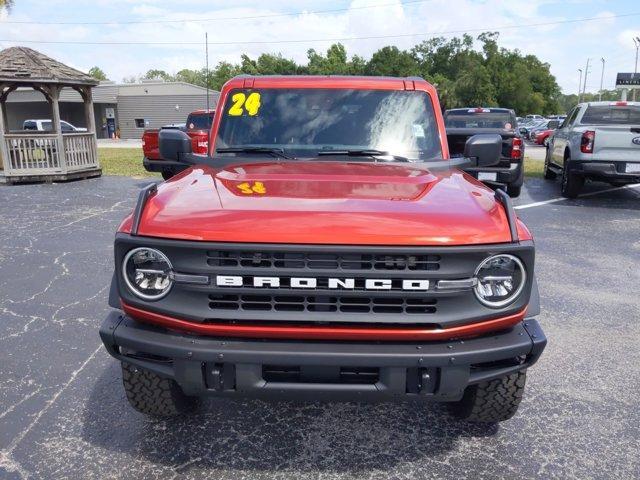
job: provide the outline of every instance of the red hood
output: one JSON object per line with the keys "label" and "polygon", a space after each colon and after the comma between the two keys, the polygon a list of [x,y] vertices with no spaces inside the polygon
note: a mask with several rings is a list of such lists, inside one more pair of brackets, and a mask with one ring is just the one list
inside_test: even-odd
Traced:
{"label": "red hood", "polygon": [[[190,240],[233,242],[309,244],[425,245],[460,245],[510,242],[510,233],[507,218],[501,205],[496,202],[492,191],[471,177],[460,172],[433,173],[413,165],[392,165],[365,163],[305,162],[277,163],[266,161],[262,164],[240,165],[219,171],[200,166],[188,170],[159,186],[157,194],[150,199],[142,217],[139,235]],[[522,239],[530,237],[525,227],[520,225]],[[122,225],[122,231],[129,231],[129,220]]]}

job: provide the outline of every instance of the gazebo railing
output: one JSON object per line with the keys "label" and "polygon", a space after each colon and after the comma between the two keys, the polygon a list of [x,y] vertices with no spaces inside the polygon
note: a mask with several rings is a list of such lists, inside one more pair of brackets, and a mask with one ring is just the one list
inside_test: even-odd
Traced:
{"label": "gazebo railing", "polygon": [[63,172],[60,163],[57,135],[53,134],[23,135],[25,134],[5,134],[6,151],[8,155],[8,159],[3,159],[5,171],[18,172],[27,174],[32,173],[36,174],[54,172]]}
{"label": "gazebo railing", "polygon": [[63,134],[63,139],[67,171],[81,170],[98,165],[97,158],[97,153],[95,140],[95,136],[90,133],[71,133],[69,134]]}
{"label": "gazebo railing", "polygon": [[5,134],[5,145],[8,158],[3,160],[5,174],[18,175],[38,175],[50,173],[61,174],[98,167],[97,151],[95,137],[92,133],[68,133],[62,135],[63,152],[60,148],[58,134],[21,134]]}

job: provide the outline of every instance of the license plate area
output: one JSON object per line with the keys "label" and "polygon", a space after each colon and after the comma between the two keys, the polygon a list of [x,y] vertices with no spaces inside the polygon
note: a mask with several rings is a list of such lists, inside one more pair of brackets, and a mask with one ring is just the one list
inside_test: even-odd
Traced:
{"label": "license plate area", "polygon": [[640,173],[640,163],[627,163],[626,166],[625,172],[628,173]]}
{"label": "license plate area", "polygon": [[497,173],[493,172],[478,172],[478,180],[483,181],[497,181]]}
{"label": "license plate area", "polygon": [[320,383],[373,385],[379,381],[379,368],[365,367],[312,366],[265,365],[262,366],[262,376],[265,381],[272,383],[278,383],[282,382],[293,383]]}

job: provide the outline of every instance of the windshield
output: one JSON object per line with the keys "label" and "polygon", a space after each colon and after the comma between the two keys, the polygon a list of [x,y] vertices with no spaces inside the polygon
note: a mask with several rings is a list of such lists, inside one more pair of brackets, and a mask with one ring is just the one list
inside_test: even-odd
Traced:
{"label": "windshield", "polygon": [[589,106],[586,110],[580,122],[583,125],[640,125],[640,106],[636,105],[626,105],[622,106],[612,105],[601,105],[599,106]]}
{"label": "windshield", "polygon": [[442,158],[439,135],[431,99],[426,93],[418,91],[361,90],[331,89],[265,89],[261,90],[234,90],[230,92],[224,107],[216,141],[216,150],[249,148],[254,147],[277,149],[287,155],[297,157],[317,157],[319,152],[368,150],[376,150],[406,157],[414,162]]}
{"label": "windshield", "polygon": [[445,116],[445,126],[448,128],[468,128],[507,129],[509,130],[515,128],[515,120],[509,112],[491,111],[487,110],[477,111],[473,109],[466,111],[456,111],[448,112]]}

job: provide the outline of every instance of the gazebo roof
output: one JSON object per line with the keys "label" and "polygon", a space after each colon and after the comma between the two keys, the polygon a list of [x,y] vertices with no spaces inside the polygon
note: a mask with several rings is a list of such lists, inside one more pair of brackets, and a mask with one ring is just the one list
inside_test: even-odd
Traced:
{"label": "gazebo roof", "polygon": [[87,74],[68,66],[32,49],[25,47],[12,47],[0,51],[0,82],[15,82],[28,84],[37,83],[69,85],[96,85],[100,82]]}

